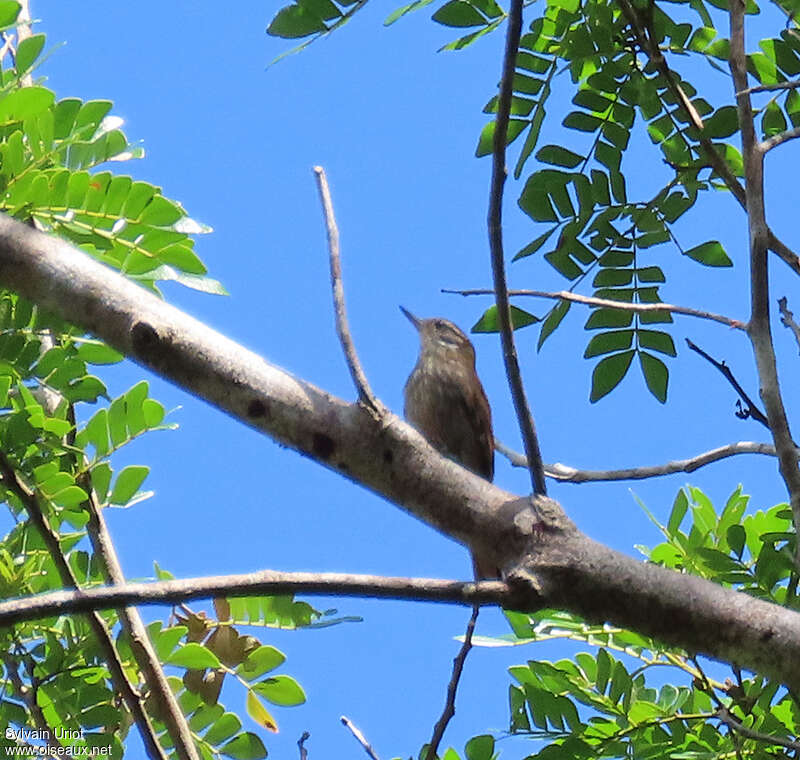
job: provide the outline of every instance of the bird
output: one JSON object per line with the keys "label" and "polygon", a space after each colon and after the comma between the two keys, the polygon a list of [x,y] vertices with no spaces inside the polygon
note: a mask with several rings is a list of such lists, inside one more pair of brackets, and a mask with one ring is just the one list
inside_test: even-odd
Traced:
{"label": "bird", "polygon": [[[452,322],[442,318],[421,319],[401,306],[401,310],[416,329],[420,338],[420,350],[417,362],[404,386],[404,414],[406,419],[438,451],[484,479],[492,482],[494,474],[494,444],[491,410],[485,391],[475,369],[475,349],[467,335]],[[476,578],[500,577],[497,568],[473,556]]]}

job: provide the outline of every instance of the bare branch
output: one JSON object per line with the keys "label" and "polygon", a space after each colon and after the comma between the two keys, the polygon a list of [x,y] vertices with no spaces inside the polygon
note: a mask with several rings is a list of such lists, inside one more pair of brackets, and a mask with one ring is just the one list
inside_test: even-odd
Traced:
{"label": "bare branch", "polygon": [[795,273],[800,274],[800,257],[773,234],[772,230],[768,230],[768,243],[769,249],[781,258]]}
{"label": "bare branch", "polygon": [[345,725],[351,732],[354,737],[372,760],[380,760],[380,758],[366,739],[362,732],[358,728],[350,719],[343,715],[340,719],[343,725]]}
{"label": "bare branch", "polygon": [[526,452],[534,493],[542,495],[547,494],[541,454],[533,417],[526,397],[514,341],[504,259],[502,227],[502,199],[507,172],[505,162],[508,128],[512,97],[514,75],[522,23],[522,10],[523,0],[511,0],[509,12],[502,75],[499,90],[493,147],[492,168],[488,216],[488,228],[494,289],[500,335],[506,372],[512,397]]}
{"label": "bare branch", "polygon": [[697,353],[718,369],[735,390],[746,407],[743,411],[737,411],[735,415],[741,419],[752,418],[769,429],[769,424],[766,416],[752,400],[735,378],[732,371],[724,362],[717,361],[706,352],[693,343],[690,339],[686,338],[686,343],[691,350]]}
{"label": "bare branch", "polygon": [[[748,83],[744,25],[745,0],[732,0],[729,4],[730,28],[730,48],[729,65],[735,89],[738,116],[742,139],[742,149],[746,186],[746,204],[749,234],[751,296],[751,315],[748,325],[748,332],[754,351],[761,395],[778,456],[779,470],[787,488],[795,525],[800,525],[800,474],[797,451],[791,434],[779,384],[775,354],[771,331],[769,305],[769,282],[767,250],[770,242],[770,232],[766,222],[764,194],[764,156],[757,143],[751,100],[746,91]],[[800,541],[795,550],[795,563],[800,567]]]}
{"label": "bare branch", "polygon": [[[86,617],[110,670],[113,684],[120,693],[136,724],[149,757],[165,760],[166,756],[160,745],[144,706],[144,701],[128,679],[112,637],[102,617],[93,611]],[[22,481],[4,453],[0,451],[0,472],[5,487],[19,499],[39,533],[56,567],[63,585],[74,590],[72,594],[79,594],[77,581],[61,549],[59,536],[54,532],[42,510],[37,497]],[[199,760],[193,743],[185,752],[179,745],[175,748],[182,760]],[[24,618],[12,618],[6,624],[13,624]]]}
{"label": "bare branch", "polygon": [[300,760],[307,760],[308,756],[308,752],[305,746],[305,742],[310,738],[310,734],[308,731],[304,731],[297,743],[299,748]]}
{"label": "bare branch", "polygon": [[[690,473],[704,466],[731,456],[747,453],[776,456],[776,450],[773,444],[751,442],[738,442],[719,447],[691,458],[670,461],[659,465],[637,467],[613,470],[583,470],[559,463],[545,464],[545,475],[560,482],[579,483],[604,481],[641,480],[683,472]],[[527,467],[524,455],[507,447],[499,441],[495,441],[495,449],[508,459],[513,466]]]}
{"label": "bare branch", "polygon": [[[638,313],[655,312],[669,312],[714,321],[736,329],[746,330],[746,323],[736,319],[706,311],[665,303],[631,303],[582,295],[567,291],[559,291],[553,292],[525,289],[508,290],[508,295],[514,297],[525,296],[565,301]],[[464,290],[442,289],[442,293],[455,294],[464,296],[481,295],[493,295],[494,291],[490,289],[468,289]]]}
{"label": "bare branch", "polygon": [[[769,84],[762,84],[747,88],[741,92],[741,94],[753,94],[761,92],[784,90],[788,90],[800,88],[800,80],[796,80],[792,81]],[[738,92],[736,93],[737,97],[740,93]]]}
{"label": "bare branch", "polygon": [[781,320],[782,324],[791,330],[794,335],[795,339],[800,347],[800,326],[793,318],[793,312],[788,309],[786,297],[781,297],[778,301],[779,308],[781,315]]}
{"label": "bare branch", "polygon": [[[181,747],[180,754],[190,756],[196,752],[191,730],[174,694],[167,681],[158,657],[139,612],[133,607],[122,607],[117,609],[121,624],[128,636],[131,649],[160,717],[167,727],[168,733],[175,747]],[[123,571],[87,469],[77,481],[90,497],[85,504],[89,515],[87,532],[108,584],[125,584],[125,579]],[[71,423],[75,426],[74,411],[70,405]]]}
{"label": "bare branch", "polygon": [[467,627],[462,645],[453,662],[452,676],[448,685],[445,707],[434,728],[433,734],[426,755],[426,760],[435,760],[443,736],[449,722],[455,714],[455,702],[458,686],[466,659],[472,647],[472,639],[480,608],[476,605],[473,610]]}
{"label": "bare branch", "polygon": [[329,252],[331,283],[334,305],[336,329],[351,376],[358,392],[360,401],[369,409],[380,416],[385,413],[384,407],[374,395],[361,365],[350,333],[344,299],[339,244],[339,233],[335,218],[332,201],[325,171],[321,166],[315,166],[314,170],[326,223]]}
{"label": "bare branch", "polygon": [[60,591],[0,602],[0,626],[46,617],[113,608],[125,604],[148,605],[172,605],[194,599],[267,595],[271,596],[302,593],[326,596],[349,596],[438,602],[471,606],[478,604],[506,605],[518,600],[504,581],[466,582],[425,578],[390,577],[360,574],[264,571],[259,572],[142,583],[128,582],[112,586]]}
{"label": "bare branch", "polygon": [[768,138],[761,142],[758,146],[758,150],[763,154],[765,154],[772,149],[790,140],[800,137],[800,127],[795,127]]}
{"label": "bare branch", "polygon": [[[591,541],[568,520],[557,503],[547,498],[514,495],[473,474],[437,453],[415,430],[391,413],[382,421],[267,362],[82,253],[69,243],[39,232],[0,213],[0,282],[48,311],[87,330],[139,363],[278,441],[379,494],[475,552],[496,558],[498,567],[508,568],[515,595],[508,605],[515,609],[534,609],[545,605],[634,630],[663,642],[759,671],[796,687],[800,686],[800,614],[697,578],[644,563]],[[117,597],[112,606],[136,601]]]}
{"label": "bare branch", "polygon": [[37,698],[37,690],[38,684],[34,670],[29,667],[27,671],[31,680],[31,687],[23,683],[18,670],[19,664],[16,660],[19,654],[7,652],[1,656],[5,667],[7,682],[10,682],[13,688],[13,695],[25,704],[36,729],[41,731],[46,740],[47,747],[53,749],[53,756],[58,756],[59,750],[64,753],[61,742],[56,738],[54,729],[48,722],[40,705]]}
{"label": "bare branch", "polygon": [[747,738],[773,745],[781,746],[795,751],[795,753],[800,752],[800,742],[794,741],[778,736],[762,733],[754,730],[746,726],[734,717],[726,707],[719,707],[716,714],[719,719],[735,732]]}

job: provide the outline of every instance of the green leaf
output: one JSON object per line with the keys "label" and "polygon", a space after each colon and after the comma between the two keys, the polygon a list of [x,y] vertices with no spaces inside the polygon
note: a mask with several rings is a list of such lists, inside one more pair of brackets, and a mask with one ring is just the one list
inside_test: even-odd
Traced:
{"label": "green leaf", "polygon": [[235,760],[260,760],[267,757],[267,751],[261,739],[253,733],[247,732],[238,735],[219,749],[222,754]]}
{"label": "green leaf", "polygon": [[216,655],[206,647],[198,643],[191,642],[186,644],[174,652],[168,657],[166,662],[173,665],[190,669],[196,669],[201,670],[207,668],[216,668],[220,667],[220,662]]}
{"label": "green leaf", "polygon": [[637,339],[640,347],[657,351],[673,357],[677,355],[673,339],[669,334],[662,331],[641,329],[637,331]]}
{"label": "green leaf", "polygon": [[786,119],[780,106],[775,102],[769,102],[763,113],[762,120],[762,129],[764,137],[770,137],[786,131],[788,127]]}
{"label": "green leaf", "polygon": [[512,261],[515,261],[533,254],[541,248],[558,228],[558,226],[554,226],[547,231],[543,233],[522,249],[513,257]]}
{"label": "green leaf", "polygon": [[584,159],[583,157],[558,145],[547,145],[540,148],[536,155],[536,159],[542,162],[568,168],[573,168],[579,165]]}
{"label": "green leaf", "polygon": [[594,368],[592,376],[592,386],[590,394],[590,402],[594,403],[606,395],[618,385],[627,373],[634,354],[633,350],[623,352],[609,356],[600,361]]}
{"label": "green leaf", "polygon": [[434,0],[414,0],[414,1],[393,11],[383,22],[384,26],[388,26],[396,22],[400,18],[408,13],[418,10],[430,4]]}
{"label": "green leaf", "polygon": [[18,74],[23,74],[31,67],[38,57],[42,50],[45,43],[46,36],[43,34],[36,34],[21,41],[18,46],[16,56],[15,67]]}
{"label": "green leaf", "polygon": [[274,647],[267,645],[262,645],[249,654],[245,660],[237,668],[237,673],[243,677],[246,681],[251,681],[276,668],[282,664],[286,659],[284,654],[279,650]]}
{"label": "green leaf", "polygon": [[54,93],[48,89],[38,86],[19,88],[0,98],[0,123],[5,123],[27,119],[37,115],[51,107],[54,102]]}
{"label": "green leaf", "polygon": [[664,362],[655,356],[640,350],[639,355],[641,368],[645,378],[647,386],[655,398],[664,404],[667,398],[668,376],[668,370]]}
{"label": "green leaf", "polygon": [[728,527],[726,534],[726,539],[731,550],[740,560],[742,557],[746,539],[746,533],[744,528],[740,524],[735,524]]}
{"label": "green leaf", "polygon": [[734,134],[739,129],[737,110],[735,106],[724,106],[720,108],[711,116],[704,121],[704,126],[703,135],[715,139],[719,139],[728,137]]}
{"label": "green leaf", "polygon": [[450,0],[442,6],[432,16],[433,20],[443,25],[453,27],[472,27],[486,24],[487,20],[473,5],[463,0]]}
{"label": "green leaf", "polygon": [[618,352],[630,348],[633,340],[633,330],[621,330],[619,331],[610,331],[597,334],[592,337],[584,353],[584,358],[591,358],[596,356],[614,352]]}
{"label": "green leaf", "polygon": [[20,4],[12,0],[3,0],[0,4],[0,28],[5,28],[15,23],[20,10]]}
{"label": "green leaf", "polygon": [[[494,333],[499,331],[499,327],[497,319],[497,305],[493,305],[488,308],[475,325],[471,328],[471,332],[476,333]],[[512,305],[510,308],[512,327],[515,330],[540,321],[538,317],[527,312]]]}
{"label": "green leaf", "polygon": [[537,346],[537,351],[539,351],[547,339],[557,328],[568,312],[571,305],[569,301],[559,301],[551,310],[543,322]]}
{"label": "green leaf", "polygon": [[490,735],[480,735],[472,738],[465,744],[465,753],[467,760],[492,760],[494,755],[495,739]]}
{"label": "green leaf", "polygon": [[146,466],[131,465],[126,467],[118,474],[109,500],[111,504],[123,505],[127,504],[136,493],[143,482],[149,473],[150,468]]}
{"label": "green leaf", "polygon": [[[480,157],[491,154],[494,149],[494,138],[496,127],[496,121],[493,120],[485,124],[482,130],[476,150],[475,157]],[[512,143],[529,125],[529,121],[518,119],[509,119],[506,144]]]}
{"label": "green leaf", "polygon": [[731,267],[733,264],[719,241],[709,241],[685,251],[685,255],[694,260],[707,266],[720,267]]}
{"label": "green leaf", "polygon": [[291,676],[281,675],[266,679],[254,685],[252,689],[266,700],[274,704],[282,706],[292,706],[301,704],[306,701],[305,693],[298,683]]}
{"label": "green leaf", "polygon": [[85,502],[89,497],[83,489],[75,485],[71,485],[53,494],[50,499],[54,504],[65,508],[76,507]]}
{"label": "green leaf", "polygon": [[220,718],[213,723],[203,738],[208,744],[217,745],[231,737],[241,729],[241,721],[237,715],[226,711]]}
{"label": "green leaf", "polygon": [[567,115],[562,123],[566,127],[576,130],[590,133],[594,132],[602,126],[603,120],[596,116],[588,114],[584,112],[574,111]]}
{"label": "green leaf", "polygon": [[784,106],[787,114],[791,122],[794,127],[800,126],[800,94],[796,90],[792,90],[787,95]]}
{"label": "green leaf", "polygon": [[99,341],[88,340],[78,345],[77,352],[79,358],[83,361],[88,363],[101,365],[118,363],[125,356],[106,344]]}
{"label": "green leaf", "polygon": [[267,33],[273,36],[290,39],[305,37],[312,34],[327,31],[327,26],[317,15],[300,5],[292,5],[280,9],[267,28]]}

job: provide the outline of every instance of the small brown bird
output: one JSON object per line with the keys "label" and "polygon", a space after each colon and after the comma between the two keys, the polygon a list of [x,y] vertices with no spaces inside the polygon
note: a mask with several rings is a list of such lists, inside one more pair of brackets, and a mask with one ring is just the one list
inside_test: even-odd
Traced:
{"label": "small brown bird", "polygon": [[[475,350],[470,340],[455,324],[442,318],[420,319],[404,308],[399,307],[419,332],[421,344],[418,360],[404,387],[404,413],[407,420],[440,452],[490,482],[494,474],[494,446],[490,406],[475,368]],[[474,560],[477,577],[497,577],[498,571]]]}

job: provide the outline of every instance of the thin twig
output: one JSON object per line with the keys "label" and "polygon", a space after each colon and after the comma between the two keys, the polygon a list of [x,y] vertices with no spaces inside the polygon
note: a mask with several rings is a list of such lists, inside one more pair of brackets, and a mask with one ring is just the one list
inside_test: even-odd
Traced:
{"label": "thin twig", "polygon": [[343,715],[339,719],[350,731],[354,737],[362,747],[369,757],[373,760],[380,760],[379,756],[376,753],[363,734],[358,728],[350,719]]}
{"label": "thin twig", "polygon": [[448,685],[446,701],[444,709],[434,728],[433,734],[427,750],[426,760],[434,760],[437,756],[438,748],[448,724],[455,714],[455,702],[458,686],[466,658],[472,646],[472,639],[480,608],[476,605],[473,610],[467,627],[462,645],[453,662],[452,676]]}
{"label": "thin twig", "polygon": [[726,708],[722,707],[716,711],[717,717],[733,731],[747,738],[758,741],[772,744],[794,750],[796,752],[800,751],[800,742],[794,741],[777,736],[762,733],[749,728],[736,719]]}
{"label": "thin twig", "polygon": [[[764,156],[757,143],[751,98],[745,91],[748,85],[747,58],[745,47],[745,0],[732,0],[729,4],[730,30],[730,45],[729,66],[733,80],[742,144],[743,163],[746,182],[746,207],[748,220],[750,263],[751,314],[748,325],[748,332],[754,351],[761,397],[778,455],[780,473],[787,489],[795,524],[800,524],[800,474],[797,451],[791,434],[779,383],[776,358],[770,325],[768,260],[769,230],[766,220],[764,192]],[[795,565],[800,568],[800,541],[795,549]]]}
{"label": "thin twig", "polygon": [[[31,717],[34,726],[45,737],[48,748],[52,748],[54,757],[58,755],[59,751],[63,754],[63,747],[56,737],[53,727],[48,723],[43,711],[37,700],[37,690],[34,683],[29,687],[23,683],[18,671],[17,654],[5,653],[2,657],[6,672],[7,680],[13,686],[13,695],[24,703]],[[36,677],[32,674],[31,681]]]}
{"label": "thin twig", "polygon": [[[117,611],[123,630],[127,633],[134,658],[141,672],[159,716],[166,726],[168,734],[180,756],[199,759],[190,728],[174,694],[167,681],[156,652],[150,640],[141,616],[135,607],[119,607]],[[90,477],[87,471],[78,481],[90,497],[85,504],[89,515],[87,532],[96,556],[99,561],[107,583],[114,585],[124,584],[126,580]]]}
{"label": "thin twig", "polygon": [[[149,757],[164,760],[166,756],[159,743],[152,725],[144,707],[144,702],[126,676],[123,665],[108,628],[100,615],[93,611],[86,617],[97,639],[111,673],[114,686],[120,693],[138,728]],[[63,586],[75,590],[71,592],[54,592],[81,595],[76,579],[61,549],[59,537],[52,529],[41,508],[35,493],[30,490],[21,480],[4,453],[0,451],[0,471],[4,485],[10,492],[14,493],[26,509],[29,518],[39,533],[55,565]],[[195,760],[196,755],[179,755],[185,760]],[[23,617],[6,621],[6,625],[21,621]]]}
{"label": "thin twig", "polygon": [[145,605],[174,604],[189,600],[219,597],[268,596],[302,593],[326,596],[354,596],[364,598],[406,599],[473,606],[479,604],[510,606],[520,602],[519,596],[503,581],[493,580],[470,582],[428,578],[390,577],[361,574],[266,571],[143,583],[126,582],[115,586],[56,591],[0,602],[0,626],[46,617],[113,608],[128,604]]}
{"label": "thin twig", "polygon": [[511,0],[501,79],[498,98],[493,150],[492,171],[488,216],[488,228],[493,280],[502,348],[506,372],[528,462],[534,493],[546,495],[546,487],[541,454],[535,425],[525,393],[514,341],[505,271],[502,229],[502,206],[503,192],[507,173],[505,163],[508,128],[516,60],[522,24],[522,10],[523,0]]}
{"label": "thin twig", "polygon": [[310,738],[310,734],[308,731],[304,731],[297,743],[299,748],[300,760],[307,760],[308,756],[308,752],[305,746],[305,742]]}
{"label": "thin twig", "polygon": [[334,306],[336,329],[349,371],[358,392],[360,401],[377,415],[384,415],[383,406],[373,393],[361,365],[350,333],[345,305],[340,258],[339,235],[329,188],[325,172],[321,166],[316,166],[313,170],[316,178],[326,224],[330,266],[331,283]]}
{"label": "thin twig", "polygon": [[[704,466],[731,456],[747,453],[776,456],[774,444],[751,442],[739,442],[726,445],[703,453],[691,458],[670,461],[663,464],[611,470],[587,470],[579,469],[559,463],[545,464],[545,473],[548,477],[561,482],[575,483],[648,479],[682,472],[691,473]],[[507,447],[499,441],[495,441],[495,449],[509,460],[512,466],[527,467],[527,462],[524,455]]]}
{"label": "thin twig", "polygon": [[793,318],[793,312],[788,309],[787,301],[787,297],[782,297],[778,300],[778,304],[781,315],[781,320],[782,324],[791,330],[799,347],[800,347],[800,326]]}
{"label": "thin twig", "polygon": [[724,362],[717,361],[706,352],[693,343],[690,339],[686,338],[686,342],[689,348],[701,356],[718,369],[735,390],[746,407],[743,411],[737,412],[737,416],[743,419],[751,418],[760,423],[769,429],[769,423],[766,416],[753,401],[738,382],[730,369]]}
{"label": "thin twig", "polygon": [[[508,295],[514,297],[524,296],[566,301],[578,303],[590,306],[596,306],[639,313],[652,312],[669,312],[714,321],[736,329],[746,330],[746,322],[711,312],[665,303],[631,303],[582,295],[563,290],[554,292],[525,289],[508,290]],[[464,296],[481,295],[493,295],[494,291],[490,289],[467,289],[463,290],[447,289],[442,289],[442,293],[455,294]]]}
{"label": "thin twig", "polygon": [[796,127],[782,132],[766,139],[758,145],[758,150],[763,154],[780,145],[790,140],[800,137],[800,127]]}
{"label": "thin twig", "polygon": [[800,274],[800,257],[773,234],[771,228],[768,232],[768,245],[770,250],[781,258],[795,273]]}
{"label": "thin twig", "polygon": [[769,84],[762,84],[747,88],[741,93],[743,94],[753,94],[761,92],[794,89],[800,88],[800,80],[795,80],[793,81]]}

